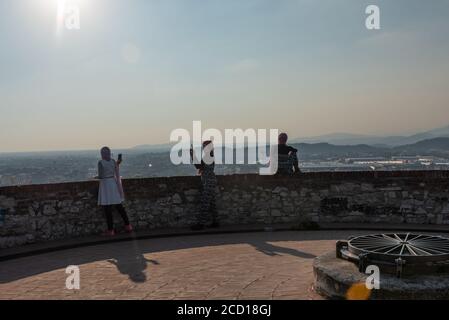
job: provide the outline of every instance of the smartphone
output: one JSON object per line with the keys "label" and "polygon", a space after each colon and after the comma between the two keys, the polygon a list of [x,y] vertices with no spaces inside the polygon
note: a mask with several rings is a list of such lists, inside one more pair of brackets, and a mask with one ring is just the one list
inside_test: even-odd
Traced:
{"label": "smartphone", "polygon": [[121,162],[122,160],[122,154],[118,154],[118,161]]}

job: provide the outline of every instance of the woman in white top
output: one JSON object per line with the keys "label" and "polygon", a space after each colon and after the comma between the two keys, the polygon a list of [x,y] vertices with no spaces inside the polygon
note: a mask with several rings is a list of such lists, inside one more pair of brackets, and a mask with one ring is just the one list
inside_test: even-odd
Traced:
{"label": "woman in white top", "polygon": [[111,158],[111,150],[107,147],[103,147],[101,150],[101,155],[102,159],[98,163],[98,177],[100,181],[99,186],[98,201],[98,205],[102,206],[104,209],[106,217],[108,229],[106,235],[112,236],[116,233],[114,232],[112,210],[114,206],[120,214],[125,224],[125,228],[127,232],[131,232],[132,230],[126,211],[121,203],[124,201],[124,194],[120,178],[119,167],[121,163],[121,158],[117,162]]}

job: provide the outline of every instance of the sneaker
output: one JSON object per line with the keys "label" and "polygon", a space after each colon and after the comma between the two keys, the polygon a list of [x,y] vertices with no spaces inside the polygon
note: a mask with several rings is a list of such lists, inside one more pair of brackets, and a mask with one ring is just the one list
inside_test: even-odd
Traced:
{"label": "sneaker", "polygon": [[127,233],[131,233],[133,231],[133,227],[130,225],[126,225],[125,228],[125,230]]}
{"label": "sneaker", "polygon": [[108,230],[102,234],[104,235],[102,236],[105,236],[110,237],[115,236],[115,231],[113,230]]}
{"label": "sneaker", "polygon": [[206,227],[202,224],[196,224],[190,227],[192,229],[190,230],[197,231],[202,230]]}

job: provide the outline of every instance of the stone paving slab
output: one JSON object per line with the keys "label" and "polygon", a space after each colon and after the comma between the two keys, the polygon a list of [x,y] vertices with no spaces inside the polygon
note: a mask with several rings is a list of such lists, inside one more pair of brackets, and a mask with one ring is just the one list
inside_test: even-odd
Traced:
{"label": "stone paving slab", "polygon": [[[288,231],[284,232],[270,232],[198,235],[117,242],[53,252],[0,262],[0,299],[123,299],[185,299],[189,300],[206,299],[244,300],[249,299],[323,299],[313,291],[313,272],[312,265],[315,257],[334,250],[336,240],[345,239],[349,236],[365,234],[365,231]],[[65,288],[66,276],[65,270],[68,265],[79,265],[81,276],[81,289],[73,291]]]}

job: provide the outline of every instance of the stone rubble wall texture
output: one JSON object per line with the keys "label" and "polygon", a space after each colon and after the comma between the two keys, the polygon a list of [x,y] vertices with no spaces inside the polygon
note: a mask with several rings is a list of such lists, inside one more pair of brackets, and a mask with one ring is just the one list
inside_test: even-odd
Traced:
{"label": "stone rubble wall texture", "polygon": [[[380,223],[449,224],[449,171],[403,171],[399,172],[331,172],[307,173],[292,177],[246,175],[218,176],[217,206],[221,225],[300,223],[305,221],[344,223]],[[97,205],[98,181],[0,188],[0,248],[14,247],[30,243],[87,236],[101,233],[106,227],[103,211]],[[123,181],[126,195],[125,207],[136,230],[144,230],[187,227],[195,222],[195,216],[198,211],[201,186],[199,177],[172,177],[166,178],[132,179]],[[115,214],[115,224],[118,229],[124,227],[121,219]]]}

